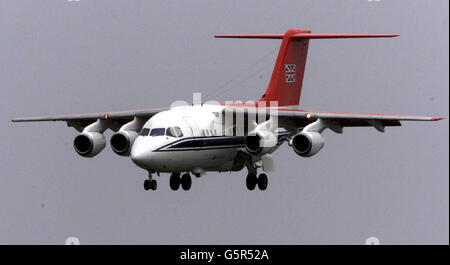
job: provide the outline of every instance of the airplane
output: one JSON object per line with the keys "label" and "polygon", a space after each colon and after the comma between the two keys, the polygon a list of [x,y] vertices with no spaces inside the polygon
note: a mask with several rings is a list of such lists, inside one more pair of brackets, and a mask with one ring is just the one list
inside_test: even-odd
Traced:
{"label": "airplane", "polygon": [[311,157],[318,153],[324,146],[323,130],[328,129],[336,133],[342,133],[344,127],[372,127],[383,133],[386,126],[401,126],[401,121],[440,121],[442,117],[332,112],[304,110],[298,108],[300,99],[309,43],[310,39],[361,38],[389,38],[399,36],[394,34],[328,34],[312,33],[309,29],[288,29],[284,34],[255,34],[215,35],[219,38],[282,39],[281,44],[270,81],[265,92],[257,102],[236,102],[225,104],[196,104],[156,109],[152,108],[137,110],[16,118],[11,122],[64,121],[79,132],[73,143],[76,153],[84,157],[94,157],[106,147],[106,141],[103,134],[107,128],[115,132],[110,139],[110,144],[113,151],[120,156],[129,156],[136,165],[148,171],[148,177],[144,182],[144,190],[157,190],[156,174],[170,173],[170,189],[175,190],[190,190],[192,183],[191,173],[198,178],[208,172],[235,172],[247,168],[246,184],[247,190],[266,190],[268,186],[267,172],[273,171],[274,163],[271,154],[285,142],[301,157]]}

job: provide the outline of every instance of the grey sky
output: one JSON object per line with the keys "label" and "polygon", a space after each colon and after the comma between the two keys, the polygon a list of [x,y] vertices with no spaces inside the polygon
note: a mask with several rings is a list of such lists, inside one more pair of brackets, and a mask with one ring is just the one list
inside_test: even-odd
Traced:
{"label": "grey sky", "polygon": [[[258,99],[267,87],[280,40],[225,40],[212,38],[217,33],[284,33],[288,28],[299,27],[322,33],[398,33],[400,37],[393,39],[343,40],[311,40],[300,108],[317,110],[449,116],[448,1],[388,1],[370,2],[366,0],[329,1],[169,1],[81,0],[77,2],[41,0],[29,1],[0,0],[0,76],[2,92],[0,108],[0,147],[3,151],[0,161],[0,243],[62,244],[68,236],[77,236],[82,243],[211,244],[318,244],[337,243],[362,244],[368,236],[377,236],[383,244],[449,244],[449,129],[448,119],[438,122],[409,122],[398,128],[388,128],[383,135],[372,128],[346,128],[341,136],[325,131],[325,148],[313,158],[299,158],[286,144],[274,154],[277,172],[269,174],[269,190],[248,192],[245,186],[246,171],[230,173],[211,173],[194,181],[190,192],[170,192],[167,173],[162,175],[156,192],[145,192],[142,185],[147,173],[134,166],[130,159],[115,155],[108,145],[102,153],[93,159],[82,158],[75,153],[71,144],[77,132],[63,123],[11,124],[10,118],[21,116],[72,113],[169,106],[174,100],[192,100],[192,92],[212,93],[225,82],[224,92],[215,100]],[[261,62],[231,82],[226,83],[262,58]]]}

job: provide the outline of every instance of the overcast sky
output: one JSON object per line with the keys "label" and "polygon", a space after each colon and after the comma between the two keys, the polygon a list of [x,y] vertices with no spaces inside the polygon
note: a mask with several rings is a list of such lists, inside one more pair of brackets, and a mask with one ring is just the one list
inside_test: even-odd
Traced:
{"label": "overcast sky", "polygon": [[[0,123],[0,244],[63,244],[68,236],[77,236],[83,244],[327,244],[363,244],[368,236],[377,236],[383,244],[448,244],[449,240],[449,89],[449,2],[445,0],[429,1],[306,0],[302,1],[169,1],[81,0],[77,2],[62,0],[0,0],[0,82],[1,86]],[[74,152],[72,142],[78,132],[62,123],[12,124],[11,118],[21,116],[75,113],[169,106],[175,100],[192,100],[192,92],[200,92],[220,101],[258,99],[267,87],[280,40],[240,40],[214,39],[212,35],[223,33],[283,33],[290,28],[305,28],[317,33],[398,33],[400,37],[391,39],[311,40],[300,107],[314,110],[443,116],[448,119],[438,122],[409,122],[381,133],[372,128],[345,128],[342,136],[326,130],[324,149],[312,158],[300,158],[286,144],[274,154],[277,171],[269,174],[268,191],[247,191],[245,184],[246,171],[219,174],[212,172],[199,179],[194,179],[190,192],[170,191],[168,174],[160,175],[157,192],[144,191],[142,184],[148,173],[133,164],[129,158],[116,156],[108,146],[94,159],[82,158]]]}

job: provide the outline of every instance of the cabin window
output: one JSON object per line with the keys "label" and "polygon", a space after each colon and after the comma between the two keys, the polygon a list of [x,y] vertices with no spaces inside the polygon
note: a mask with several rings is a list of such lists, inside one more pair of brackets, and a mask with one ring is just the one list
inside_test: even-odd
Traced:
{"label": "cabin window", "polygon": [[143,128],[140,133],[141,136],[147,136],[149,133],[150,129],[148,128]]}
{"label": "cabin window", "polygon": [[151,136],[164,136],[165,134],[165,128],[155,128],[151,130],[150,135]]}

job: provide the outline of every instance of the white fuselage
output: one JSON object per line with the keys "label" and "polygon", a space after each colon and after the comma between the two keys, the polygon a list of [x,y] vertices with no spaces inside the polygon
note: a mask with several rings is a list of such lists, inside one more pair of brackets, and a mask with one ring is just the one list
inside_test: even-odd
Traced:
{"label": "white fuselage", "polygon": [[[221,114],[224,107],[219,105],[198,105],[173,108],[159,113],[154,116],[145,123],[140,134],[133,144],[130,156],[134,163],[140,167],[149,170],[159,172],[191,172],[200,174],[205,171],[238,171],[242,169],[244,164],[236,159],[239,152],[246,152],[244,142],[245,138],[242,126],[233,129],[233,125],[228,126],[222,122]],[[171,130],[177,133],[167,132]]]}

